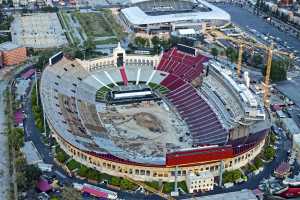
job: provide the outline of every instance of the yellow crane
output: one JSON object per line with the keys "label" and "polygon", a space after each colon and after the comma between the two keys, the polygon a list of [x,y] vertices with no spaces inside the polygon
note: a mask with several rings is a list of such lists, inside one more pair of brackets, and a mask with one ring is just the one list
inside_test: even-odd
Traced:
{"label": "yellow crane", "polygon": [[269,46],[262,44],[252,42],[243,40],[243,39],[234,38],[226,35],[220,31],[210,30],[210,33],[212,33],[219,39],[223,39],[231,41],[239,45],[239,50],[237,64],[237,72],[238,76],[240,76],[242,63],[242,56],[244,48],[250,47],[254,47],[265,50],[267,53],[266,73],[264,79],[263,86],[264,94],[263,96],[264,104],[267,108],[269,105],[269,89],[270,75],[271,71],[273,54],[275,53],[276,54],[288,56],[291,60],[293,58],[293,54],[291,53],[282,51],[275,49],[273,43]]}

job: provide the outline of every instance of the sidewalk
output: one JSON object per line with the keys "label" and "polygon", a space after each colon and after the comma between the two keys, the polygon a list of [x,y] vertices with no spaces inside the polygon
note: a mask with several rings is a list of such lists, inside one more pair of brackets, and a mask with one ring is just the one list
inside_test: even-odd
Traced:
{"label": "sidewalk", "polygon": [[[5,106],[0,106],[0,154],[2,157],[0,161],[0,186],[1,184],[0,191],[0,199],[3,200],[8,199],[9,195],[10,182],[9,165],[9,159],[8,144],[7,137],[4,131],[6,127],[5,122]],[[1,105],[5,105],[4,99],[4,95],[3,95],[6,88],[8,82],[0,80],[0,103]]]}

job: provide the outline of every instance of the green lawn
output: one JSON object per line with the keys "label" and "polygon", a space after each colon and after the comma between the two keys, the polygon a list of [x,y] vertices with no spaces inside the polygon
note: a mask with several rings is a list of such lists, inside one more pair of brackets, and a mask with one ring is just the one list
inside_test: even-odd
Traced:
{"label": "green lawn", "polygon": [[[72,18],[76,17],[80,24],[82,29],[78,32],[84,31],[90,40],[93,41],[96,45],[111,44],[115,44],[121,39],[125,37],[127,33],[123,32],[123,30],[121,26],[117,23],[112,13],[109,9],[101,9],[101,10],[97,12],[87,13],[73,12],[72,14]],[[111,37],[114,36],[117,38],[110,38],[102,40],[96,40],[97,37]]]}
{"label": "green lawn", "polygon": [[103,14],[109,22],[110,24],[110,25],[114,31],[116,36],[120,39],[121,38],[126,36],[128,34],[125,32],[123,32],[123,30],[121,26],[117,23],[111,11],[112,10],[106,9],[102,9],[102,12]]}
{"label": "green lawn", "polygon": [[[106,94],[111,90],[108,88],[103,86],[103,87],[100,88],[96,93],[96,101],[103,101],[106,96]],[[113,86],[113,84],[106,85],[109,87],[112,88]]]}
{"label": "green lawn", "polygon": [[154,90],[158,90],[161,94],[167,94],[169,91],[169,89],[161,85],[151,82],[147,85],[152,89]]}
{"label": "green lawn", "polygon": [[95,45],[111,44],[117,44],[119,40],[116,38],[112,38],[103,40],[94,41]]}
{"label": "green lawn", "polygon": [[72,159],[72,160],[69,161],[66,165],[69,170],[72,171],[75,169],[79,169],[81,165],[81,164],[76,161]]}
{"label": "green lawn", "polygon": [[84,13],[76,12],[74,13],[73,13],[76,17],[84,30],[88,36],[89,37],[93,38],[95,37],[114,36],[113,31],[110,26],[106,21],[102,15],[101,13]]}

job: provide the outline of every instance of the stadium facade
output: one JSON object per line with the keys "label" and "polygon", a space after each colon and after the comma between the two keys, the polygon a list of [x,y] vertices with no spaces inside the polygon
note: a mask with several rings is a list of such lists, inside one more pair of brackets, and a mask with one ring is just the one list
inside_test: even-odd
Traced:
{"label": "stadium facade", "polygon": [[[195,172],[210,171],[214,176],[218,176],[221,162],[224,163],[225,170],[237,169],[245,165],[257,156],[261,151],[270,126],[268,114],[264,110],[258,98],[246,88],[228,71],[206,57],[198,54],[195,50],[187,47],[178,46],[166,51],[160,55],[130,55],[125,53],[124,49],[119,46],[113,51],[113,55],[92,60],[67,59],[59,54],[52,58],[51,65],[47,66],[42,75],[40,88],[42,102],[52,134],[62,149],[74,159],[85,165],[111,175],[131,178],[143,181],[175,181],[175,167],[178,166],[178,181],[184,180],[187,173],[191,171]],[[149,118],[153,117],[155,124],[164,120],[159,118],[160,113],[172,118],[160,127],[150,127],[134,130],[139,122],[137,118],[142,116],[149,126]],[[107,101],[112,98],[117,99],[117,103]],[[156,118],[150,114],[155,112],[159,113]],[[120,106],[119,104],[124,97],[125,101]],[[138,112],[133,116],[129,116],[132,112]],[[170,132],[162,126],[170,127]],[[148,98],[141,99],[143,95]]]}
{"label": "stadium facade", "polygon": [[136,32],[145,32],[149,33],[173,31],[177,29],[193,28],[196,27],[199,29],[199,27],[216,26],[220,26],[230,22],[231,18],[229,14],[225,11],[205,1],[201,0],[181,0],[177,1],[171,0],[133,0],[130,7],[122,9],[120,15],[121,18],[128,27]]}

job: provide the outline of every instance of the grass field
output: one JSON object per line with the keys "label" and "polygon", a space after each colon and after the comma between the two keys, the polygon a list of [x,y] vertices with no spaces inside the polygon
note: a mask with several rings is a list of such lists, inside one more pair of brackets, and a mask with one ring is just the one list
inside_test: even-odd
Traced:
{"label": "grass field", "polygon": [[[110,90],[110,89],[104,86],[99,89],[98,90],[96,93],[96,101],[99,102],[104,101],[105,98],[107,94]],[[114,84],[113,83],[106,85],[111,88],[115,87],[114,86]]]}
{"label": "grass field", "polygon": [[113,33],[113,31],[110,26],[106,21],[101,13],[83,13],[75,12],[74,14],[78,20],[84,30],[88,36],[93,38],[96,37],[102,37],[115,35]]}
{"label": "grass field", "polygon": [[[123,32],[123,31],[122,27],[117,23],[112,13],[109,9],[101,9],[100,11],[94,12],[85,13],[75,12],[72,13],[72,18],[76,17],[79,22],[81,26],[81,27],[86,34],[90,40],[95,41],[96,46],[97,45],[108,44],[115,44],[127,34]],[[97,37],[116,37],[114,38],[107,39],[101,40],[97,40]]]}
{"label": "grass field", "polygon": [[117,44],[119,40],[116,38],[112,38],[108,39],[95,41],[93,42],[97,45],[110,44]]}
{"label": "grass field", "polygon": [[67,13],[63,12],[59,12],[58,15],[58,17],[64,30],[66,30],[66,35],[69,42],[70,43],[74,44],[78,44],[79,43],[79,39],[78,38],[74,36],[74,31],[72,27],[70,25],[69,19],[67,15]]}
{"label": "grass field", "polygon": [[161,85],[156,84],[156,83],[151,82],[147,85],[154,90],[158,90],[161,94],[167,94],[169,92],[168,88],[165,87]]}
{"label": "grass field", "polygon": [[107,9],[103,9],[101,10],[106,19],[108,20],[110,25],[112,28],[114,32],[115,36],[117,36],[119,39],[124,37],[128,34],[124,32],[123,31],[123,30],[121,26],[117,23],[111,11],[112,10]]}

